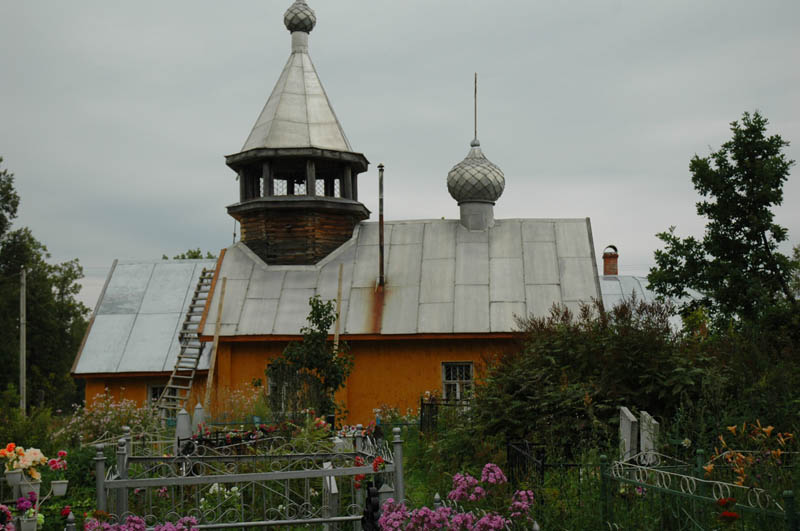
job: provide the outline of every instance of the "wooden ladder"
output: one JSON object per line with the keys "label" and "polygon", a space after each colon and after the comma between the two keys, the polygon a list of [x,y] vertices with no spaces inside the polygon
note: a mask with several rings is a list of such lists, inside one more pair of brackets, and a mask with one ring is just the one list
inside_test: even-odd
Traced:
{"label": "wooden ladder", "polygon": [[199,340],[198,329],[210,292],[215,268],[208,269],[204,268],[200,276],[181,329],[179,333],[179,339],[180,349],[175,366],[169,380],[156,405],[162,415],[166,417],[173,417],[180,409],[184,408],[190,396],[193,382],[202,352],[204,344]]}

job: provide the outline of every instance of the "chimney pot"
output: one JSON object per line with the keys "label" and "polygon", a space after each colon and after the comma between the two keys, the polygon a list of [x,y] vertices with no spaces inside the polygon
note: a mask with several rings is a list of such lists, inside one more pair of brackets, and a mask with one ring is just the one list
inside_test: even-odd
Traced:
{"label": "chimney pot", "polygon": [[613,245],[609,245],[604,249],[603,258],[603,263],[604,275],[618,275],[618,252],[617,247]]}

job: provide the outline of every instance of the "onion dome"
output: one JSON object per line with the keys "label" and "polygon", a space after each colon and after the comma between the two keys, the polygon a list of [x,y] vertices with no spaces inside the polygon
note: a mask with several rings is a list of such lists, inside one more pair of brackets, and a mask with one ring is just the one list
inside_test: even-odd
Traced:
{"label": "onion dome", "polygon": [[301,32],[310,33],[316,25],[316,19],[315,12],[307,5],[305,0],[296,0],[287,10],[284,15],[284,23],[287,29],[291,32]]}
{"label": "onion dome", "polygon": [[480,147],[480,143],[477,138],[471,141],[471,148],[465,159],[454,166],[448,174],[447,180],[448,190],[451,195],[459,204],[467,202],[488,202],[493,203],[502,195],[505,184],[504,174],[501,169],[486,158]]}

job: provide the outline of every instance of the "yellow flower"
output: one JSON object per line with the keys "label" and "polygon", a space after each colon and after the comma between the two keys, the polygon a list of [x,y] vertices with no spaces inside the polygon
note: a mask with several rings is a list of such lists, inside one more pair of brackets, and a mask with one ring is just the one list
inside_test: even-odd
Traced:
{"label": "yellow flower", "polygon": [[710,476],[714,468],[714,464],[712,463],[710,463],[705,466],[702,467],[704,471],[705,470],[707,478],[709,476]]}
{"label": "yellow flower", "polygon": [[41,478],[41,474],[34,468],[29,468],[28,470],[28,474],[30,475],[32,479],[36,480],[40,480]]}
{"label": "yellow flower", "polygon": [[776,449],[771,452],[772,456],[776,459],[779,459],[782,454],[782,452],[780,449]]}
{"label": "yellow flower", "polygon": [[736,434],[737,426],[735,425],[731,425],[733,426],[728,426],[727,429],[729,431],[735,436]]}
{"label": "yellow flower", "polygon": [[765,436],[770,437],[771,433],[774,429],[774,427],[770,425],[764,428],[762,428],[762,431],[767,435]]}
{"label": "yellow flower", "polygon": [[742,474],[743,475],[738,476],[736,480],[734,483],[739,486],[743,486],[744,482],[745,482],[746,476]]}

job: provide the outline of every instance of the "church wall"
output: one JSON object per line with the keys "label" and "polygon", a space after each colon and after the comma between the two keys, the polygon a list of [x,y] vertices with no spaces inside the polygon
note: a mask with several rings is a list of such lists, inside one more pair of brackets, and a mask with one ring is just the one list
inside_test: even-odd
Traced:
{"label": "church wall", "polygon": [[[390,340],[366,340],[349,342],[355,363],[345,389],[336,394],[336,398],[348,411],[346,418],[336,420],[348,424],[367,423],[374,419],[374,409],[384,405],[397,408],[403,414],[409,409],[416,413],[421,395],[428,391],[441,395],[443,391],[442,374],[442,363],[452,362],[473,363],[475,378],[480,378],[486,357],[516,350],[518,342],[512,338],[453,339],[441,338]],[[236,393],[256,393],[252,386],[253,379],[259,379],[266,386],[265,369],[269,361],[280,354],[287,345],[286,341],[249,341],[245,342],[221,342],[218,347],[211,411],[214,416],[226,408]],[[164,385],[170,375],[165,374],[133,377],[87,377],[86,382],[87,403],[107,388],[109,393],[116,398],[128,398],[144,405],[150,385]],[[189,411],[204,397],[206,377],[200,374],[194,381]]]}

